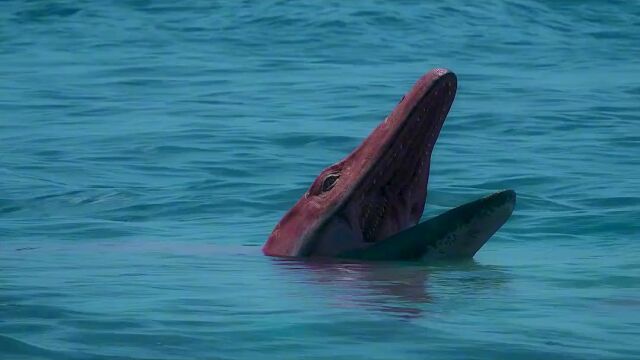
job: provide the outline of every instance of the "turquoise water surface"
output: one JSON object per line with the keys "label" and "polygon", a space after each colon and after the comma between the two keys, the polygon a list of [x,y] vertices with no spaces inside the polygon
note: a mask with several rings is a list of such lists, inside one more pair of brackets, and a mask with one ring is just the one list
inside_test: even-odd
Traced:
{"label": "turquoise water surface", "polygon": [[[636,1],[352,1],[15,1],[0,3],[0,359],[640,359],[640,4]],[[280,217],[297,200],[321,169],[346,155],[382,120],[422,73],[440,65],[458,73],[458,95],[434,151],[425,218],[500,189],[513,188],[519,193],[514,216],[471,261],[439,264],[295,261],[263,257],[259,249]]]}

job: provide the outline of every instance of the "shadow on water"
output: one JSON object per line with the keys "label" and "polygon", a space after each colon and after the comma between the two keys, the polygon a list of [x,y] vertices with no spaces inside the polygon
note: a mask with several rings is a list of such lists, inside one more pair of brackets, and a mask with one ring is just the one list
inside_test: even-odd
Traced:
{"label": "shadow on water", "polygon": [[[338,307],[354,307],[367,308],[407,319],[417,318],[429,311],[429,305],[441,301],[443,293],[459,292],[463,296],[471,292],[491,290],[504,286],[508,277],[504,271],[493,266],[482,265],[471,259],[432,263],[408,262],[373,262],[331,259],[310,259],[274,258],[273,262],[281,268],[298,276],[302,275],[305,283],[315,284],[334,290],[337,296],[333,299]],[[443,285],[451,288],[442,288]]]}

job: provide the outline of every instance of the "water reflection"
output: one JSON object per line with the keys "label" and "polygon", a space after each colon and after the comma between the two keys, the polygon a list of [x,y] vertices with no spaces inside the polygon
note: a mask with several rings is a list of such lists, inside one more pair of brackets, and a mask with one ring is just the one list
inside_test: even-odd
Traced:
{"label": "water reflection", "polygon": [[[456,291],[476,291],[481,289],[501,287],[505,280],[504,273],[498,269],[481,265],[472,260],[427,265],[422,263],[406,262],[361,262],[321,259],[273,259],[275,264],[289,272],[294,272],[294,278],[302,276],[303,282],[321,285],[330,290],[331,301],[335,306],[344,307],[356,306],[369,308],[405,318],[421,317],[434,299],[432,283],[453,280],[451,284],[456,284]],[[438,279],[432,279],[434,274]]]}

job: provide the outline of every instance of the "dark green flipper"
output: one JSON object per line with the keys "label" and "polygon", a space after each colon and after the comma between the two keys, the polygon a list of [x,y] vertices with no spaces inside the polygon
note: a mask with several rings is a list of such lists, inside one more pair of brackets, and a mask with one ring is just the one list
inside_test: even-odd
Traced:
{"label": "dark green flipper", "polygon": [[486,242],[507,220],[513,211],[515,205],[516,195],[513,190],[504,190],[460,206],[378,242],[368,248],[355,250],[341,254],[339,257],[366,260],[408,260],[454,258],[472,258],[475,254]]}

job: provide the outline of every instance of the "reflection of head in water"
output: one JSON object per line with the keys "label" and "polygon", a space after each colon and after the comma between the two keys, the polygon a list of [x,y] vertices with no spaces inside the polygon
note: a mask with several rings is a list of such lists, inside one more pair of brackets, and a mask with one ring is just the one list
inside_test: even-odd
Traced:
{"label": "reflection of head in water", "polygon": [[329,300],[337,306],[344,307],[357,306],[370,307],[376,310],[393,313],[405,317],[415,317],[421,315],[421,310],[417,305],[430,301],[430,299],[424,288],[429,270],[423,265],[415,264],[348,262],[333,260],[323,260],[309,259],[303,260],[281,259],[275,263],[291,271],[304,271],[310,283],[321,284],[334,288],[337,292],[333,298]]}
{"label": "reflection of head in water", "polygon": [[[420,317],[427,308],[426,304],[438,301],[438,294],[433,289],[427,292],[428,279],[433,276],[447,280],[458,279],[452,291],[457,292],[479,291],[483,289],[499,287],[504,281],[504,277],[494,268],[479,265],[472,260],[429,266],[420,263],[376,262],[359,262],[324,259],[275,259],[275,263],[288,271],[294,271],[305,278],[304,282],[323,285],[331,289],[329,301],[339,307],[364,307],[406,318]],[[447,290],[443,297],[449,296],[452,292]]]}

